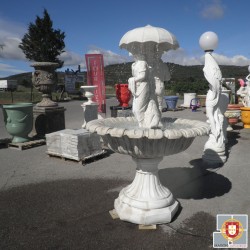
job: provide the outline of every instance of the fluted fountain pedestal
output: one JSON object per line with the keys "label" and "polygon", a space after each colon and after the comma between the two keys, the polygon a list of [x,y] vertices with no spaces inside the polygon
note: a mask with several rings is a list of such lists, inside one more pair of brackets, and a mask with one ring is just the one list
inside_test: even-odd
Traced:
{"label": "fluted fountain pedestal", "polygon": [[137,165],[136,174],[134,179],[132,183],[128,186],[122,189],[118,197],[115,201],[114,206],[116,211],[118,215],[121,220],[129,221],[133,223],[147,225],[165,223],[169,223],[172,219],[178,209],[178,202],[174,199],[172,194],[169,189],[162,185],[159,179],[158,174],[158,165],[163,158],[162,157],[150,159],[144,159],[136,158],[132,157]]}

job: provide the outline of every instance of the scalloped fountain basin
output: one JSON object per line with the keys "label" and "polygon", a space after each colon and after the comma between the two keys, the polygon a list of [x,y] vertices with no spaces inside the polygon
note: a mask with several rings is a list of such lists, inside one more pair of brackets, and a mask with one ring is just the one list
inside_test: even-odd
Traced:
{"label": "scalloped fountain basin", "polygon": [[118,153],[131,155],[136,158],[152,158],[161,157],[178,153],[187,149],[192,143],[195,137],[208,134],[209,126],[207,123],[199,121],[177,118],[162,118],[161,120],[164,127],[157,129],[147,129],[139,128],[137,120],[133,117],[124,118],[123,116],[118,118],[109,118],[101,120],[95,120],[88,123],[86,128],[91,132],[96,132],[101,136],[105,144],[112,150]]}
{"label": "scalloped fountain basin", "polygon": [[170,190],[161,184],[158,174],[158,165],[164,156],[176,154],[187,149],[192,143],[195,137],[208,134],[209,130],[209,125],[205,122],[176,118],[161,118],[162,128],[154,129],[139,128],[137,120],[133,117],[119,117],[117,118],[109,118],[101,120],[94,120],[87,123],[86,128],[91,132],[95,132],[101,136],[105,144],[112,150],[118,153],[131,155],[136,165],[136,174],[132,183],[120,191],[119,196],[114,203],[115,210],[120,219],[126,221],[133,223],[146,225],[167,223],[171,221],[178,209],[179,204],[174,198]]}

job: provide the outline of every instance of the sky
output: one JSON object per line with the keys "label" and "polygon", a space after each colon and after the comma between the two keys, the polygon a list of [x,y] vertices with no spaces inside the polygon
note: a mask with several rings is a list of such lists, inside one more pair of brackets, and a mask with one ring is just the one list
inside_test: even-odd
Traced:
{"label": "sky", "polygon": [[0,72],[0,78],[20,73],[33,71],[30,61],[26,59],[22,51],[18,46],[22,38],[27,31],[29,24],[35,22],[36,16],[43,17],[43,12],[46,8],[53,22],[53,28],[65,32],[65,52],[60,56],[64,63],[64,69],[77,70],[79,64],[84,71],[86,66],[85,54],[102,53],[104,57],[104,64],[107,65],[132,61],[133,59],[126,50],[119,48],[119,42],[123,35],[130,30],[148,25],[163,28],[174,34],[178,41],[180,46],[177,50],[168,51],[162,57],[165,62],[171,62],[183,65],[204,65],[204,53],[199,45],[199,38],[205,31],[212,31],[216,33],[219,39],[219,44],[213,54],[219,65],[235,65],[248,67],[250,63],[250,39],[249,20],[250,0],[244,0],[138,0],[101,0],[97,1],[81,0],[71,0],[66,3],[60,0],[27,1],[12,0],[1,2],[0,15],[0,46]]}

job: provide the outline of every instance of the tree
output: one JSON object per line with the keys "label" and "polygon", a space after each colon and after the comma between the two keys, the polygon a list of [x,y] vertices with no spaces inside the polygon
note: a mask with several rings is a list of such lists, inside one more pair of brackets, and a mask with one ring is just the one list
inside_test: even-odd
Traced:
{"label": "tree", "polygon": [[64,40],[66,34],[59,29],[53,29],[53,23],[46,9],[45,8],[43,14],[45,15],[41,19],[38,15],[36,18],[35,23],[30,23],[28,28],[28,32],[24,36],[20,44],[19,45],[19,49],[20,47],[28,60],[39,62],[54,62],[59,63],[59,67],[62,67],[64,62],[57,58],[59,55],[64,52],[65,45]]}

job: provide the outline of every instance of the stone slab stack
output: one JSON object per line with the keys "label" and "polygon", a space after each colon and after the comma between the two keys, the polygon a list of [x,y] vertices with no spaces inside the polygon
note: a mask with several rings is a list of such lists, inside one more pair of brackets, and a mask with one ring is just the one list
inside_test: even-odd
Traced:
{"label": "stone slab stack", "polygon": [[78,161],[83,160],[88,157],[97,155],[102,153],[103,151],[101,147],[100,139],[100,135],[90,133],[87,129],[65,129],[60,131],[54,132],[46,135],[47,153],[50,155],[60,156],[64,158],[71,159]]}

